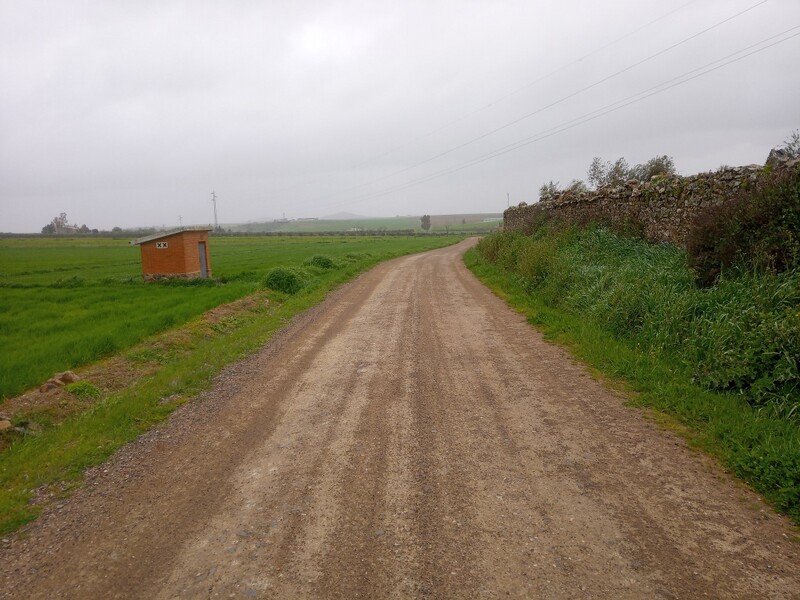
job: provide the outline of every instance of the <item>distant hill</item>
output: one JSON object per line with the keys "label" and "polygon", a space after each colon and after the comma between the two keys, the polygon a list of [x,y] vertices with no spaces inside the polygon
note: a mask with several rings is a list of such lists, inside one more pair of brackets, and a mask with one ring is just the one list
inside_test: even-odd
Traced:
{"label": "distant hill", "polygon": [[346,212],[340,212],[335,214],[326,216],[321,218],[321,220],[348,220],[367,219],[371,218],[364,216]]}
{"label": "distant hill", "polygon": [[[318,219],[307,219],[285,220],[226,225],[225,228],[231,231],[247,233],[272,232],[296,233],[366,231],[421,231],[420,216],[372,217],[361,217],[347,213],[339,213]],[[501,224],[490,219],[502,218],[502,213],[479,213],[475,214],[431,215],[431,232],[489,231],[497,228]]]}

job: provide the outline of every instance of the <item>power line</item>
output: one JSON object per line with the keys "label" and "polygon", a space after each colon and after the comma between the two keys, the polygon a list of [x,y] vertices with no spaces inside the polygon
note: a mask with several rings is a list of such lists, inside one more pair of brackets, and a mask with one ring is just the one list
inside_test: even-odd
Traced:
{"label": "power line", "polygon": [[604,50],[637,33],[698,1],[699,0],[691,0],[684,4],[599,47],[575,59],[500,97],[490,101],[489,103],[471,111],[444,124],[424,134],[418,136],[383,153],[372,159],[367,160],[354,166],[354,169],[374,162],[377,158],[381,158],[446,129],[451,126],[490,108],[524,91],[566,69]]}
{"label": "power line", "polygon": [[[669,85],[655,86],[662,88],[648,93],[643,92],[634,96],[642,96],[625,102],[621,101],[603,109],[596,110],[547,130],[538,135],[527,138],[472,160],[403,185],[385,192],[388,193],[401,190],[443,176],[448,175],[492,159],[563,132],[636,103],[729,65],[800,35],[799,32],[778,41],[695,75]],[[799,28],[799,26],[789,29],[789,31]],[[379,194],[384,196],[384,191]]]}
{"label": "power line", "polygon": [[572,128],[630,105],[698,78],[712,72],[800,35],[800,32],[791,35],[731,60],[731,58],[800,28],[800,24],[782,32],[764,39],[733,53],[660,83],[647,89],[585,114],[503,147],[479,158],[478,163],[498,156]]}
{"label": "power line", "polygon": [[[800,28],[800,24],[726,56],[684,73],[638,93],[560,124],[528,137],[473,159],[415,180],[391,187],[385,190],[363,195],[359,198],[349,199],[347,203],[360,201],[393,193],[460,171],[550,137],[591,121],[693,80],[794,38],[800,36],[800,32],[788,36],[729,60],[728,59]],[[330,206],[337,206],[344,203],[338,203]],[[712,67],[722,61],[728,61]]]}
{"label": "power line", "polygon": [[501,126],[489,131],[408,168],[406,170],[412,169],[444,156],[454,151],[465,147],[473,143],[519,123],[529,118],[610,80],[667,52],[676,48],[722,25],[727,22],[744,14],[769,1],[770,0],[762,0],[756,4],[680,41],[618,71],[582,88],[547,105],[526,114]]}
{"label": "power line", "polygon": [[[376,156],[358,163],[349,169],[353,170],[368,165],[397,151],[438,133],[483,111],[487,110],[543,81],[628,38],[697,2],[699,0],[689,0],[688,2],[661,15],[609,42],[580,56],[572,61],[561,66],[493,100],[488,103],[427,132],[387,150]],[[371,180],[344,190],[330,194],[325,197],[331,197],[374,182],[377,180]],[[308,184],[307,180],[286,188],[281,192],[284,193]],[[405,171],[400,171],[378,178],[390,177]],[[313,181],[319,182],[327,176],[322,176]]]}
{"label": "power line", "polygon": [[548,104],[480,135],[407,167],[356,185],[341,191],[330,194],[324,197],[336,196],[404,173],[417,168],[488,137],[549,109],[614,78],[634,68],[643,64],[719,27],[726,23],[747,13],[764,4],[770,0],[761,0],[755,4],[728,17],[647,57],[629,65],[582,88]]}

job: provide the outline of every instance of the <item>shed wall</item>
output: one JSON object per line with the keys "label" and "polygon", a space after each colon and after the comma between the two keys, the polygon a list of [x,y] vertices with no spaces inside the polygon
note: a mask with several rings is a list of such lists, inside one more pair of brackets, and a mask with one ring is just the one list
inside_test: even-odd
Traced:
{"label": "shed wall", "polygon": [[[188,231],[141,243],[142,270],[145,279],[150,279],[164,277],[200,277],[200,271],[199,242],[205,242],[206,263],[208,267],[208,275],[211,276],[211,265],[208,238],[208,233],[204,231]],[[159,248],[158,243],[167,242],[168,248]]]}

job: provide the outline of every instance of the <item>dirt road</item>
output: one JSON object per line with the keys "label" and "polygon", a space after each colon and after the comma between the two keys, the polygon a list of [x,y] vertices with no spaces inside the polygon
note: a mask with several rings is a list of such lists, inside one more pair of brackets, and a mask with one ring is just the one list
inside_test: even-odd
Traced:
{"label": "dirt road", "polygon": [[539,335],[475,280],[459,260],[467,243],[382,264],[300,318],[257,355],[227,370],[201,402],[181,408],[165,425],[122,450],[110,463],[91,472],[82,490],[5,544],[1,555],[0,596],[26,598],[647,598],[800,598],[800,549],[787,522],[668,432],[661,431],[595,381],[562,350],[544,343]]}

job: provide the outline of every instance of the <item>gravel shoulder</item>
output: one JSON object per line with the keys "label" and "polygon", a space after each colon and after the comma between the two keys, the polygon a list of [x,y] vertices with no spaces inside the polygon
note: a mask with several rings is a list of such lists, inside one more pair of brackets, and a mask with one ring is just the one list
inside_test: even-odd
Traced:
{"label": "gravel shoulder", "polygon": [[715,464],[651,422],[597,382],[563,350],[550,344],[468,272],[460,259],[470,242],[381,264],[296,319],[257,354],[226,369],[202,398],[177,410],[167,422],[121,450],[108,463],[89,472],[84,487],[19,533],[6,537],[0,549],[0,598],[637,598],[800,598],[800,544],[792,540],[797,531]]}

